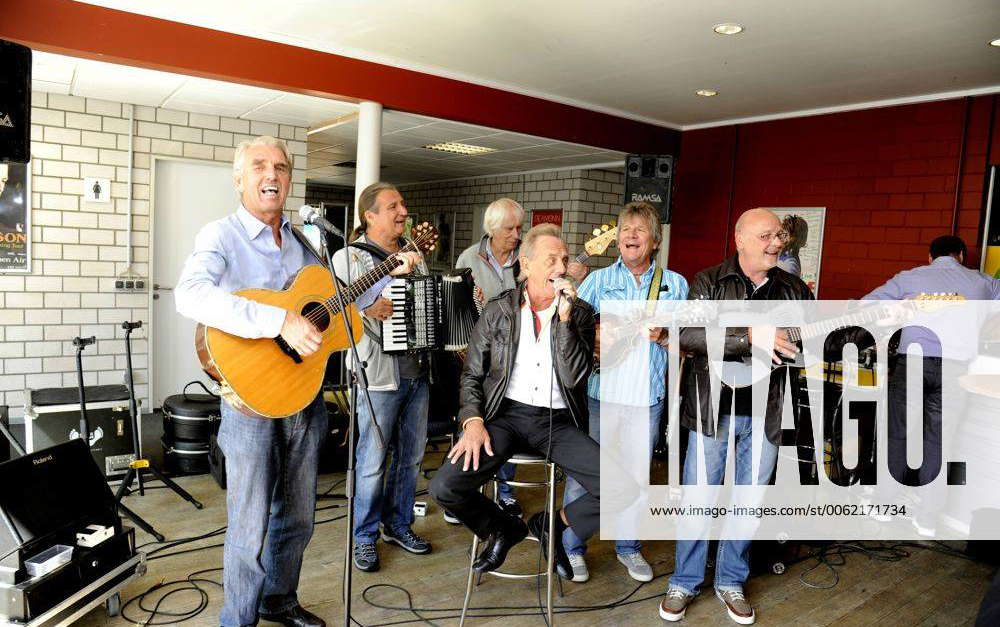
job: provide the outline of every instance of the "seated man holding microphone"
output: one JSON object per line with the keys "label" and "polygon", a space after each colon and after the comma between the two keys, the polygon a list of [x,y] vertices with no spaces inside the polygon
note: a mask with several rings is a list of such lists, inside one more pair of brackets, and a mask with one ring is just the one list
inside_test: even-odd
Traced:
{"label": "seated man holding microphone", "polygon": [[595,330],[592,307],[576,297],[575,288],[563,277],[568,264],[568,253],[557,226],[542,223],[527,232],[520,247],[521,283],[489,301],[473,334],[461,382],[461,410],[463,433],[429,486],[432,497],[485,541],[485,548],[472,566],[479,572],[495,570],[503,563],[510,548],[525,538],[529,530],[547,547],[548,519],[540,512],[526,523],[508,514],[481,492],[481,488],[511,456],[522,450],[546,455],[584,487],[585,493],[559,511],[555,521],[556,536],[554,561],[557,573],[566,579],[572,576],[567,556],[558,539],[568,526],[580,538],[590,537],[599,527],[599,447],[581,427],[587,424],[586,384],[591,370]]}

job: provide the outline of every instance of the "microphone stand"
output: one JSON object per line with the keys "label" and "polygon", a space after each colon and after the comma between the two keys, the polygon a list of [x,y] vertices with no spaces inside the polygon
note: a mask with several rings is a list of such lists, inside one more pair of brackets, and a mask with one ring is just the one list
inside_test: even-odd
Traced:
{"label": "microphone stand", "polygon": [[[85,392],[82,363],[82,352],[86,346],[96,343],[96,338],[92,336],[88,338],[76,337],[71,341],[76,348],[76,361],[78,380],[78,388],[80,407],[80,428],[81,438],[90,451],[90,430],[85,401]],[[120,496],[114,500],[117,509],[128,517],[139,527],[154,537],[159,542],[163,542],[164,537],[160,534],[146,521],[136,513],[120,502]]]}
{"label": "microphone stand", "polygon": [[[378,424],[369,391],[365,368],[366,364],[360,360],[350,318],[347,314],[347,306],[334,270],[332,257],[327,244],[326,231],[318,225],[323,256],[331,274],[335,296],[349,341],[351,353],[351,368],[352,374],[347,437],[348,453],[345,494],[347,502],[347,512],[346,521],[348,541],[345,556],[343,583],[344,597],[344,626],[351,627],[351,597],[354,539],[353,533],[354,517],[353,505],[355,493],[355,433],[357,418],[357,393],[360,381],[380,448],[385,449],[385,442]],[[345,253],[348,242],[342,233],[334,233],[344,239]],[[350,268],[350,259],[346,263]]]}

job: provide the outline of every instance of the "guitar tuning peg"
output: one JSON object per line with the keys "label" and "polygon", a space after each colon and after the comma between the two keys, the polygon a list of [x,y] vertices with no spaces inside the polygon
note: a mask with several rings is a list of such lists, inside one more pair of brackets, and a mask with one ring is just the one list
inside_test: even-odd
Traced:
{"label": "guitar tuning peg", "polygon": [[592,231],[592,235],[596,236],[600,235],[601,231],[601,229],[600,228],[596,228]]}

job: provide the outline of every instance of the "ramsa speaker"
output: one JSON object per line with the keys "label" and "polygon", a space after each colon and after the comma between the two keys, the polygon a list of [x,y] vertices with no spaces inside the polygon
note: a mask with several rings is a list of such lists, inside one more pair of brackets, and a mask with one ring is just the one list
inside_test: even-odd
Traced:
{"label": "ramsa speaker", "polygon": [[670,208],[671,204],[671,194],[674,164],[674,157],[669,155],[628,155],[626,159],[625,194],[625,203],[640,201],[647,202],[658,210],[662,224],[669,224],[671,220]]}
{"label": "ramsa speaker", "polygon": [[31,52],[30,48],[0,39],[0,162],[28,163],[30,156],[29,146],[30,134],[30,114]]}

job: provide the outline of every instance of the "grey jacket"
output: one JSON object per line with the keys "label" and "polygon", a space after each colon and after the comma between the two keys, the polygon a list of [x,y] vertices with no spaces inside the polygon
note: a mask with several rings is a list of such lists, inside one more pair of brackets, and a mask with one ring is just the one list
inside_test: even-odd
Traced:
{"label": "grey jacket", "polygon": [[[365,332],[358,344],[358,353],[361,360],[367,363],[365,370],[370,390],[377,391],[397,391],[399,386],[399,371],[396,357],[382,353],[380,341],[374,338],[381,338],[381,326],[378,320],[368,317],[361,311]],[[355,281],[363,274],[374,268],[376,262],[368,252],[355,248],[343,248],[334,253],[333,260],[336,275],[345,284],[349,275],[351,281]],[[415,274],[426,275],[428,271],[426,264],[422,260]],[[364,234],[357,241],[375,245]],[[347,354],[348,364],[352,355]],[[350,260],[349,273],[348,270],[348,255]]]}
{"label": "grey jacket", "polygon": [[[520,264],[516,262],[512,265],[503,269],[503,276],[498,276],[495,270],[489,262],[487,256],[487,248],[489,244],[489,235],[484,235],[480,242],[469,247],[463,251],[456,261],[456,268],[471,268],[474,282],[482,291],[486,302],[503,292],[515,288],[517,275]],[[518,255],[519,249],[515,249],[514,255]]]}

